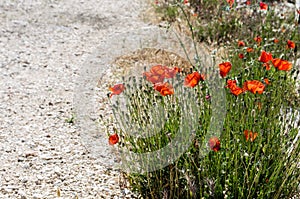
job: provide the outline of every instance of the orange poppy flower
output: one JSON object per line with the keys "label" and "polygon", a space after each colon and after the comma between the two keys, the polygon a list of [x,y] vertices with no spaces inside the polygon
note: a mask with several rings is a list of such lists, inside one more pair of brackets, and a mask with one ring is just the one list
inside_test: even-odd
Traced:
{"label": "orange poppy flower", "polygon": [[295,47],[295,43],[293,41],[289,40],[287,42],[287,48],[294,49]]}
{"label": "orange poppy flower", "polygon": [[262,40],[263,39],[259,36],[257,36],[253,39],[259,44],[260,44]]}
{"label": "orange poppy flower", "polygon": [[242,41],[238,41],[238,46],[241,47],[245,46],[245,43]]}
{"label": "orange poppy flower", "polygon": [[263,10],[268,10],[268,5],[266,3],[260,2],[260,9]]}
{"label": "orange poppy flower", "polygon": [[114,144],[118,143],[119,139],[118,133],[117,135],[116,133],[109,136],[109,143],[110,145],[114,145]]}
{"label": "orange poppy flower", "polygon": [[158,91],[163,96],[170,95],[174,94],[174,90],[172,86],[172,85],[167,82],[163,83],[159,82],[160,83],[156,83],[154,86],[154,89]]}
{"label": "orange poppy flower", "polygon": [[236,85],[237,81],[235,80],[227,80],[227,84],[226,88],[230,88],[235,85]]}
{"label": "orange poppy flower", "polygon": [[262,50],[261,55],[259,59],[260,62],[267,63],[272,60],[272,54],[270,53],[268,53],[264,51],[263,52]]}
{"label": "orange poppy flower", "polygon": [[268,79],[269,78],[264,78],[264,81],[268,86],[270,83]]}
{"label": "orange poppy flower", "polygon": [[227,0],[227,2],[230,6],[231,8],[233,6],[234,2],[234,0]]}
{"label": "orange poppy flower", "polygon": [[263,63],[263,67],[266,67],[266,70],[270,70],[271,68],[270,69],[270,64],[268,63]]}
{"label": "orange poppy flower", "polygon": [[244,57],[245,57],[243,53],[241,53],[238,55],[240,59],[244,59]]}
{"label": "orange poppy flower", "polygon": [[160,75],[157,75],[150,72],[145,72],[142,74],[146,77],[147,81],[148,81],[154,84],[161,82],[165,81],[164,80],[164,76]]}
{"label": "orange poppy flower", "polygon": [[246,50],[248,52],[246,53],[250,53],[254,51],[253,48],[248,47]]}
{"label": "orange poppy flower", "polygon": [[165,71],[165,66],[160,65],[156,65],[154,66],[150,69],[151,74],[152,73],[158,75],[164,75]]}
{"label": "orange poppy flower", "polygon": [[243,93],[243,89],[237,86],[236,84],[236,80],[229,80],[227,81],[227,85],[226,87],[230,89],[231,93],[236,96],[237,96],[242,93]]}
{"label": "orange poppy flower", "polygon": [[109,89],[112,93],[111,92],[110,97],[112,97],[114,95],[118,95],[122,93],[124,91],[125,87],[123,84],[118,84],[114,85],[114,86],[109,88]]}
{"label": "orange poppy flower", "polygon": [[209,145],[210,149],[216,152],[220,150],[220,140],[216,137],[211,137],[209,140]]}
{"label": "orange poppy flower", "polygon": [[196,72],[194,72],[190,74],[187,75],[184,82],[184,85],[188,87],[192,87],[192,88],[196,86],[199,82],[200,81],[204,81],[205,78],[203,74],[199,74],[196,70]]}
{"label": "orange poppy flower", "polygon": [[274,43],[278,43],[279,41],[279,40],[275,38],[274,41]]}
{"label": "orange poppy flower", "polygon": [[255,80],[250,80],[252,81],[248,81],[244,82],[243,89],[245,91],[249,91],[255,94],[256,94],[257,91],[260,94],[262,94],[264,90],[265,86],[262,82]]}
{"label": "orange poppy flower", "polygon": [[224,62],[220,64],[219,63],[220,74],[223,79],[231,69],[232,66],[230,62]]}
{"label": "orange poppy flower", "polygon": [[279,70],[287,71],[291,69],[292,68],[292,64],[289,62],[285,60],[283,60],[279,58],[276,58],[272,60],[272,64],[275,65],[273,66]]}
{"label": "orange poppy flower", "polygon": [[142,74],[146,77],[147,81],[149,81],[154,84],[165,81],[164,80],[164,78],[171,78],[175,77],[175,76],[181,69],[177,67],[174,67],[173,69],[166,66],[158,65],[154,65],[150,70],[150,72],[145,72]]}
{"label": "orange poppy flower", "polygon": [[253,142],[256,138],[258,135],[258,133],[254,133],[251,131],[245,130],[244,133],[244,135],[247,142],[250,138],[250,141]]}
{"label": "orange poppy flower", "polygon": [[174,78],[176,75],[180,70],[180,69],[176,67],[172,68],[166,67],[164,69],[164,77],[167,78]]}

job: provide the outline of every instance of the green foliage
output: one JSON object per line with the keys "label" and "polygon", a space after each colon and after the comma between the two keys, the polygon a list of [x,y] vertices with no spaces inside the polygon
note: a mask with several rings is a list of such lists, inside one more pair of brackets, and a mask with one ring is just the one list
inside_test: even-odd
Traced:
{"label": "green foliage", "polygon": [[[265,89],[262,94],[247,92],[235,96],[226,87],[226,115],[221,136],[219,138],[221,142],[221,149],[216,151],[210,150],[208,154],[203,156],[201,145],[205,138],[212,116],[211,100],[205,98],[209,92],[205,80],[192,89],[194,94],[197,98],[197,108],[199,108],[199,115],[191,115],[190,119],[198,121],[195,139],[187,151],[171,164],[159,170],[138,174],[127,173],[126,176],[131,185],[132,189],[138,192],[143,198],[291,198],[300,192],[299,187],[300,169],[299,171],[300,153],[299,139],[295,140],[299,131],[299,124],[292,124],[296,119],[299,109],[299,94],[296,90],[296,80],[293,76],[300,71],[295,66],[296,50],[286,48],[286,40],[300,41],[298,32],[289,27],[283,30],[283,24],[291,23],[292,17],[288,16],[285,20],[275,17],[271,8],[267,13],[256,12],[246,19],[242,9],[237,11],[224,11],[225,1],[189,1],[196,10],[199,5],[205,14],[199,16],[199,26],[190,28],[195,31],[195,39],[206,40],[209,36],[211,41],[227,45],[227,56],[225,61],[231,61],[232,69],[223,80],[224,88],[228,80],[236,80],[239,87],[243,87],[244,82],[250,80],[256,80],[263,82],[266,77],[271,84],[264,83]],[[138,124],[139,128],[143,129],[151,118],[161,117],[160,113],[153,111],[161,106],[166,114],[166,121],[162,128],[154,129],[154,134],[146,138],[138,138],[131,136],[126,132],[120,131],[120,145],[136,153],[144,153],[158,150],[166,146],[179,131],[183,114],[176,94],[162,97],[158,92],[153,90],[153,85],[145,80],[141,80],[141,87],[136,88],[130,84],[126,84],[126,89],[123,94],[129,98],[127,109],[132,120],[129,122]],[[293,69],[289,71],[281,71],[272,66],[268,71],[259,60],[262,50],[272,53],[273,58],[281,58],[293,62]],[[173,4],[164,8],[169,19],[187,15],[182,8],[176,8]],[[114,106],[115,113],[120,118],[119,122],[128,121],[125,114],[120,110],[118,106]],[[181,73],[177,78],[182,85],[186,73]],[[247,46],[237,47],[237,40],[243,40]],[[259,43],[253,40],[256,35],[264,39]],[[209,19],[213,19],[204,26],[201,22]],[[246,52],[247,47],[253,48],[253,52]],[[246,56],[242,59],[238,57],[240,53]],[[244,131],[249,132],[247,140]],[[280,41],[274,44],[274,38]],[[197,66],[195,70],[202,71]],[[280,29],[274,31],[274,27]],[[296,46],[300,44],[296,42]]]}

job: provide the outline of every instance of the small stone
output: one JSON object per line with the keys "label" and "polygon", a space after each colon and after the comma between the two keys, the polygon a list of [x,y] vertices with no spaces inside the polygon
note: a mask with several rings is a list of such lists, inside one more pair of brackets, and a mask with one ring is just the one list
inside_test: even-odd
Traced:
{"label": "small stone", "polygon": [[35,157],[39,154],[35,151],[27,151],[26,150],[25,155],[26,158],[31,157]]}

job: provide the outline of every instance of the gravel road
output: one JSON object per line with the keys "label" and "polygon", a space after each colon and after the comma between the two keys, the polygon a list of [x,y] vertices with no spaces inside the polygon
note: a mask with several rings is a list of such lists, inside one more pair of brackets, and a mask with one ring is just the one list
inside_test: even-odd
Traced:
{"label": "gravel road", "polygon": [[128,190],[119,188],[119,172],[106,166],[107,160],[115,161],[110,151],[112,147],[108,145],[105,132],[99,132],[99,140],[103,146],[105,157],[99,158],[92,156],[82,140],[80,130],[74,124],[66,122],[66,119],[71,119],[74,112],[74,104],[73,100],[76,93],[76,86],[79,74],[90,56],[102,44],[100,43],[115,34],[138,28],[142,26],[147,26],[139,17],[140,13],[149,5],[144,4],[139,0],[126,1],[122,0],[33,0],[1,0],[0,5],[0,126],[0,198],[23,198],[55,198],[59,195],[63,198],[120,198],[131,197]]}

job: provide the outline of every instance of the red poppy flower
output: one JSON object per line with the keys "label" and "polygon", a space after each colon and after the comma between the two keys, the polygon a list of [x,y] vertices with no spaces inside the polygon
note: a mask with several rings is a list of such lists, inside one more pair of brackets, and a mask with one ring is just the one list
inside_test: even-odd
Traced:
{"label": "red poppy flower", "polygon": [[188,4],[190,2],[188,0],[184,0],[184,4]]}
{"label": "red poppy flower", "polygon": [[151,73],[157,75],[164,75],[165,71],[165,66],[160,65],[156,65],[154,66],[150,69],[150,71]]}
{"label": "red poppy flower", "polygon": [[114,145],[114,144],[118,143],[119,139],[118,133],[117,135],[116,133],[109,136],[109,143],[110,145]]}
{"label": "red poppy flower", "polygon": [[163,96],[170,95],[174,94],[174,90],[172,86],[172,85],[167,82],[163,83],[159,82],[161,83],[157,83],[154,85],[154,89],[158,91]]}
{"label": "red poppy flower", "polygon": [[238,46],[241,47],[245,46],[245,43],[242,41],[238,41]]}
{"label": "red poppy flower", "polygon": [[287,71],[291,69],[292,68],[292,64],[289,62],[285,60],[283,60],[279,58],[276,58],[272,60],[272,64],[275,65],[273,66],[279,70]]}
{"label": "red poppy flower", "polygon": [[266,3],[260,2],[260,9],[263,10],[268,10],[268,5]]}
{"label": "red poppy flower", "polygon": [[278,43],[279,41],[279,40],[275,38],[274,41],[274,43]]}
{"label": "red poppy flower", "polygon": [[272,54],[270,53],[268,53],[264,51],[261,52],[261,57],[260,55],[259,61],[264,62],[262,63],[267,63],[272,60]]}
{"label": "red poppy flower", "polygon": [[237,81],[235,80],[227,80],[227,84],[226,88],[230,88],[235,85],[236,85]]}
{"label": "red poppy flower", "polygon": [[236,80],[229,80],[227,81],[227,85],[226,87],[230,89],[230,90],[233,95],[237,96],[243,93],[243,89],[237,86],[236,84]]}
{"label": "red poppy flower", "polygon": [[227,0],[227,2],[230,6],[231,8],[233,6],[234,2],[234,0]]}
{"label": "red poppy flower", "polygon": [[223,77],[224,78],[231,69],[232,66],[230,62],[224,62],[220,64],[219,65],[220,73],[221,77]]}
{"label": "red poppy flower", "polygon": [[268,79],[266,78],[265,77],[264,81],[268,86],[270,83]]}
{"label": "red poppy flower", "polygon": [[244,57],[245,57],[243,53],[241,53],[238,55],[240,59],[244,59]]}
{"label": "red poppy flower", "polygon": [[147,81],[148,81],[154,84],[161,82],[163,82],[165,78],[171,78],[175,77],[175,76],[181,69],[177,67],[174,67],[173,69],[166,66],[158,65],[156,65],[152,67],[149,72],[145,72],[142,74],[146,77]]}
{"label": "red poppy flower", "polygon": [[114,85],[114,86],[109,88],[109,89],[112,93],[111,92],[110,97],[112,97],[114,95],[118,95],[122,93],[124,91],[125,87],[123,84],[118,84]]}
{"label": "red poppy flower", "polygon": [[244,135],[247,142],[250,138],[250,141],[253,142],[256,138],[258,135],[258,133],[254,133],[251,131],[245,130],[244,133]]}
{"label": "red poppy flower", "polygon": [[262,40],[263,39],[259,36],[257,36],[253,39],[259,44],[260,44]]}
{"label": "red poppy flower", "polygon": [[248,52],[246,53],[250,53],[254,51],[253,48],[248,47],[246,50]]}
{"label": "red poppy flower", "polygon": [[246,5],[250,5],[251,4],[250,0],[247,0],[246,3]]}
{"label": "red poppy flower", "polygon": [[180,70],[180,69],[176,67],[172,68],[166,67],[164,69],[164,77],[167,78],[174,78],[176,75]]}
{"label": "red poppy flower", "polygon": [[293,41],[289,40],[287,42],[287,48],[294,49],[295,47],[295,43]]}
{"label": "red poppy flower", "polygon": [[264,90],[265,86],[262,82],[255,80],[250,80],[252,81],[248,81],[244,82],[243,89],[245,91],[249,91],[255,94],[256,92],[260,94],[262,94]]}
{"label": "red poppy flower", "polygon": [[199,82],[200,81],[204,81],[205,78],[203,74],[199,74],[196,70],[196,72],[194,72],[190,74],[187,75],[184,82],[184,85],[188,87],[192,87],[192,88],[196,86]]}
{"label": "red poppy flower", "polygon": [[216,152],[220,150],[220,140],[216,137],[211,137],[209,140],[209,145],[210,149]]}
{"label": "red poppy flower", "polygon": [[263,67],[266,67],[266,70],[270,70],[271,68],[270,69],[270,64],[269,63],[265,63],[264,62]]}

